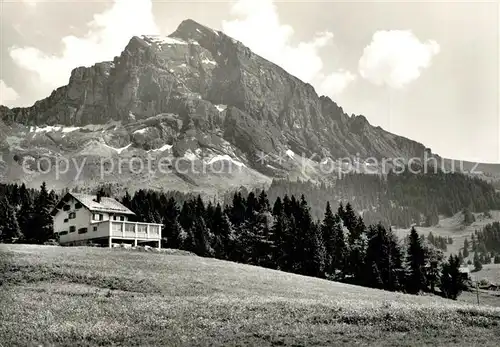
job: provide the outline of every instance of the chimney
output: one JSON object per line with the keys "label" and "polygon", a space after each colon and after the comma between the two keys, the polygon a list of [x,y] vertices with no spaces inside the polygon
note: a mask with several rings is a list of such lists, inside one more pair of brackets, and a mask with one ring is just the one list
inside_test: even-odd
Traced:
{"label": "chimney", "polygon": [[101,202],[101,193],[100,189],[97,193],[96,202],[99,203]]}

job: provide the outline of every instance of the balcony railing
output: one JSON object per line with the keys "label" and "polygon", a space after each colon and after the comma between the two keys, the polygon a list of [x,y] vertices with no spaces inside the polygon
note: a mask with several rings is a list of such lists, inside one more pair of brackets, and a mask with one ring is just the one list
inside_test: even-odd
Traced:
{"label": "balcony railing", "polygon": [[144,223],[138,222],[110,221],[111,237],[130,238],[149,239],[153,240],[157,240],[161,238],[161,234],[160,232],[161,228],[161,224]]}

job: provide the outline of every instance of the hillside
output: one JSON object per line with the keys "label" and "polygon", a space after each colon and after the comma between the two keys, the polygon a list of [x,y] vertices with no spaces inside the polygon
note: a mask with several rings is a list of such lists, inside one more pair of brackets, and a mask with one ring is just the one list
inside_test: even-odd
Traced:
{"label": "hillside", "polygon": [[5,305],[0,312],[0,334],[3,345],[28,345],[32,344],[84,346],[93,345],[167,345],[186,346],[257,345],[261,346],[288,345],[314,346],[335,345],[376,345],[399,346],[430,345],[438,346],[469,345],[495,346],[499,336],[500,308],[476,306],[429,296],[413,296],[381,291],[200,257],[138,252],[117,249],[77,248],[19,245],[0,245],[0,267],[3,271],[0,298]]}

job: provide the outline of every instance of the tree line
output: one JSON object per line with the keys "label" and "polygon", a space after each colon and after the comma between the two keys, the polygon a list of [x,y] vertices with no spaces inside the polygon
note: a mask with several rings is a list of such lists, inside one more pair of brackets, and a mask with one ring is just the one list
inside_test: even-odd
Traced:
{"label": "tree line", "polygon": [[0,184],[0,242],[10,242],[14,241],[30,243],[43,243],[52,238],[53,238],[53,220],[51,215],[51,211],[58,199],[58,195],[53,190],[49,192],[44,182],[39,190],[26,188],[24,184],[20,185],[14,184]]}
{"label": "tree line", "polygon": [[278,270],[393,291],[401,291],[409,293],[436,292],[437,287],[443,296],[455,299],[466,286],[459,270],[461,262],[457,255],[451,255],[447,260],[443,260],[443,253],[412,228],[409,236],[401,243],[392,230],[379,223],[367,226],[360,215],[356,214],[351,204],[340,204],[335,211],[327,201],[321,220],[314,220],[309,204],[304,195],[297,199],[294,195],[279,197],[271,204],[266,191],[251,192],[246,196],[240,192],[234,193],[231,202],[224,205],[214,202],[204,202],[200,196],[186,200],[179,206],[175,199],[157,191],[140,190],[132,197],[127,193],[121,202],[134,211],[139,219],[164,224],[163,235],[166,247],[187,250],[199,255],[265,267]]}
{"label": "tree line", "polygon": [[[340,203],[335,211],[327,201],[322,219],[316,221],[312,216],[309,204],[304,195],[297,199],[294,195],[279,197],[271,204],[266,191],[250,192],[246,197],[240,192],[234,194],[231,203],[224,205],[181,193],[167,193],[149,190],[139,190],[132,196],[127,193],[120,199],[122,203],[136,213],[137,220],[164,224],[162,246],[190,251],[198,255],[243,263],[304,275],[311,276],[387,290],[411,293],[435,292],[438,287],[443,296],[455,299],[465,287],[459,271],[460,259],[453,255],[444,261],[442,252],[422,237],[413,227],[410,234],[402,243],[392,231],[381,223],[366,225],[364,219],[355,212],[351,204]],[[0,240],[11,243],[14,238],[19,242],[42,243],[52,237],[52,220],[50,213],[58,198],[55,192],[48,192],[44,183],[39,190],[28,189],[24,186],[4,185],[0,187],[2,206],[0,220]],[[108,195],[101,190],[99,194]]]}
{"label": "tree line", "polygon": [[500,261],[500,222],[494,222],[486,225],[481,230],[476,230],[471,235],[470,240],[465,238],[463,247],[459,255],[465,258],[469,257],[474,251],[473,260],[469,260],[469,263],[474,265],[475,271],[479,271],[482,269],[482,265],[494,263],[499,265]]}
{"label": "tree line", "polygon": [[[422,226],[429,226],[436,225],[439,221],[439,214],[449,217],[463,210],[467,212],[465,223],[470,224],[473,217],[470,212],[484,212],[500,208],[500,196],[492,185],[478,178],[472,177],[457,173],[444,173],[440,171],[428,173],[416,174],[407,171],[397,174],[390,171],[386,176],[352,173],[344,175],[332,184],[328,185],[323,183],[319,185],[311,182],[295,182],[287,180],[274,180],[268,190],[269,197],[273,202],[278,196],[291,195],[299,196],[303,192],[307,192],[312,215],[316,219],[322,218],[326,201],[345,203],[350,202],[355,210],[361,212],[366,223],[371,224],[381,222],[387,227],[392,226],[402,228],[408,228],[413,225]],[[226,195],[224,203],[229,203],[233,196]]]}

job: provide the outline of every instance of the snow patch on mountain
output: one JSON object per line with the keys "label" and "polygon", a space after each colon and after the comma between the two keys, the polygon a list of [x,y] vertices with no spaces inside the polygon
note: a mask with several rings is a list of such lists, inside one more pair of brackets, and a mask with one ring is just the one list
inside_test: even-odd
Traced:
{"label": "snow patch on mountain", "polygon": [[62,131],[64,133],[68,133],[81,129],[81,127],[73,127],[53,126],[44,126],[46,127],[31,126],[29,132],[32,133],[41,133],[58,132]]}
{"label": "snow patch on mountain", "polygon": [[134,134],[144,134],[147,130],[147,128],[142,128],[144,129],[139,129],[135,131],[134,130]]}
{"label": "snow patch on mountain", "polygon": [[82,128],[80,127],[63,127],[62,132],[64,133],[68,133],[79,130],[80,129]]}
{"label": "snow patch on mountain", "polygon": [[210,64],[216,66],[217,64],[216,62],[207,58],[204,58],[202,61],[202,63],[206,64]]}
{"label": "snow patch on mountain", "polygon": [[146,42],[150,42],[156,44],[165,45],[163,44],[167,44],[188,45],[186,44],[188,43],[180,39],[167,36],[155,35],[147,35],[142,37]]}
{"label": "snow patch on mountain", "polygon": [[287,150],[286,153],[287,156],[293,159],[295,157],[295,153],[291,150]]}
{"label": "snow patch on mountain", "polygon": [[147,151],[147,153],[154,152],[163,152],[171,149],[174,146],[167,144],[166,144],[161,147],[156,149],[154,149]]}
{"label": "snow patch on mountain", "polygon": [[194,161],[194,160],[198,159],[197,155],[190,150],[189,148],[185,153],[184,156],[184,158],[190,161]]}
{"label": "snow patch on mountain", "polygon": [[124,147],[120,148],[116,148],[108,145],[104,143],[104,146],[115,151],[119,154],[120,154],[124,151],[128,149],[132,144],[131,142],[129,145],[128,145]]}
{"label": "snow patch on mountain", "polygon": [[232,158],[228,155],[216,155],[207,162],[208,165],[210,165],[214,163],[214,162],[223,161],[228,161],[239,167],[245,167],[247,166],[243,163]]}

